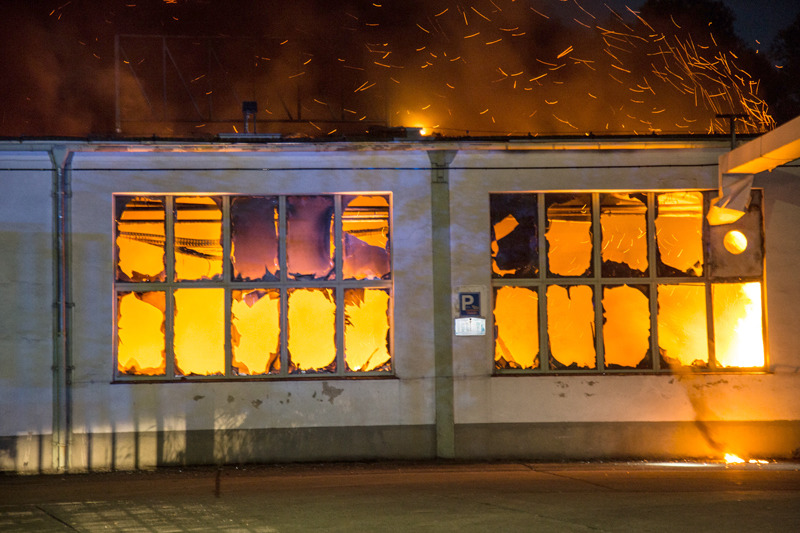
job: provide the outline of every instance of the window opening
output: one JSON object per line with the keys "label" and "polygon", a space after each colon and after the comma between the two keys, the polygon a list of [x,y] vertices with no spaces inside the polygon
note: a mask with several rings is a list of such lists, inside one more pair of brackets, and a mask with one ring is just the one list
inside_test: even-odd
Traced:
{"label": "window opening", "polygon": [[219,195],[115,195],[115,376],[120,379],[216,379],[292,377],[302,375],[380,375],[392,372],[391,198],[387,194],[366,193],[351,195],[259,196]]}

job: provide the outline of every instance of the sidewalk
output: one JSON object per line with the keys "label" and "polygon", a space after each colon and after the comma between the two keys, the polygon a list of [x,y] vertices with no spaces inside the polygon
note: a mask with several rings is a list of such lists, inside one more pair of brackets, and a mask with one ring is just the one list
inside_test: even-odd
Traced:
{"label": "sidewalk", "polygon": [[34,531],[38,532],[151,531],[299,532],[440,531],[474,532],[493,531],[582,532],[586,531],[775,532],[800,532],[800,463],[783,463],[732,465],[689,463],[589,463],[573,464],[471,463],[346,463],[338,464],[303,464],[212,468],[163,469],[149,472],[125,472],[38,476],[0,475],[0,532]]}

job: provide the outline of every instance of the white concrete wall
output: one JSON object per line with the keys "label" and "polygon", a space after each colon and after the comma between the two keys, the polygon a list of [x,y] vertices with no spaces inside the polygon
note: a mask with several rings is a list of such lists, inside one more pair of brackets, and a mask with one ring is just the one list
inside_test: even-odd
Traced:
{"label": "white concrete wall", "polygon": [[[75,362],[73,428],[76,435],[96,433],[138,433],[244,429],[432,425],[434,413],[432,394],[433,373],[431,291],[431,251],[429,161],[425,152],[348,151],[319,153],[309,150],[309,145],[298,145],[298,152],[286,147],[276,152],[252,153],[82,153],[75,156],[72,178],[75,318],[73,357]],[[393,273],[395,297],[394,366],[397,379],[308,380],[210,383],[111,384],[112,372],[113,334],[112,193],[138,191],[150,193],[186,192],[264,194],[311,194],[362,191],[387,191],[393,193]],[[110,450],[93,449],[87,441],[84,451],[74,446],[72,464],[103,463]],[[118,464],[132,455],[133,441],[115,453]],[[138,458],[139,463],[148,463],[148,457]]]}
{"label": "white concrete wall", "polygon": [[51,458],[53,334],[53,202],[51,195],[53,177],[52,166],[47,151],[0,151],[0,437],[12,437],[0,440],[0,470],[36,471],[51,464]]}

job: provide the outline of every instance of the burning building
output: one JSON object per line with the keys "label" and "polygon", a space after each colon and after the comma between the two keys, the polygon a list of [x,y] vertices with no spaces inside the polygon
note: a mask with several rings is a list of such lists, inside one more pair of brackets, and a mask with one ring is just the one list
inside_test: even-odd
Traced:
{"label": "burning building", "polygon": [[[797,120],[730,152],[730,140],[720,136],[551,138],[258,141],[3,141],[0,148],[3,259],[0,263],[3,371],[0,377],[0,469],[14,471],[128,469],[173,465],[293,461],[454,458],[463,459],[722,458],[726,452],[744,457],[787,458],[800,448],[800,415],[796,400],[800,356],[794,308],[800,294],[795,271],[800,255],[793,233],[800,224]],[[755,175],[735,195],[722,171]],[[719,225],[718,208],[735,214]]]}

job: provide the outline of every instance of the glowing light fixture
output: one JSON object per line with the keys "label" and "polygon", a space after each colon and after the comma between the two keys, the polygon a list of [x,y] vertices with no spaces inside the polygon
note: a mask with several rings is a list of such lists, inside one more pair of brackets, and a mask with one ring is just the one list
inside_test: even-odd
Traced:
{"label": "glowing light fixture", "polygon": [[726,233],[723,239],[723,244],[726,250],[732,254],[737,255],[742,253],[747,249],[748,243],[746,236],[741,231],[735,230],[731,230]]}

